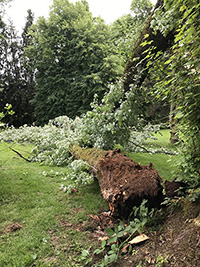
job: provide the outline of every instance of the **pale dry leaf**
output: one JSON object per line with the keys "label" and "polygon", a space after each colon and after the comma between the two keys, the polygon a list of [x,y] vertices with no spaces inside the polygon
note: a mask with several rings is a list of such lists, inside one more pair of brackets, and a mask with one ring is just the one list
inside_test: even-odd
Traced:
{"label": "pale dry leaf", "polygon": [[129,240],[129,244],[137,244],[145,241],[149,239],[149,237],[144,234],[142,234],[134,238],[130,241]]}

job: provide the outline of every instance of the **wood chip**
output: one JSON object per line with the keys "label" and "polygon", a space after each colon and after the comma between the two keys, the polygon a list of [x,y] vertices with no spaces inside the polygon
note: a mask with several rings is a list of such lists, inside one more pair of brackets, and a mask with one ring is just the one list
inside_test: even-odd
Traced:
{"label": "wood chip", "polygon": [[130,244],[128,244],[122,248],[121,251],[122,253],[126,253]]}

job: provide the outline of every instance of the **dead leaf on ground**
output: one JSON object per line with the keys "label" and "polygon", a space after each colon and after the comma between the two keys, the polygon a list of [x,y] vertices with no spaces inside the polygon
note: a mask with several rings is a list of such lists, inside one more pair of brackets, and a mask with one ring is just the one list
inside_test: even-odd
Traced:
{"label": "dead leaf on ground", "polygon": [[122,248],[121,251],[122,253],[126,253],[128,249],[128,247],[131,245],[129,244],[128,244]]}
{"label": "dead leaf on ground", "polygon": [[96,215],[89,214],[89,215],[92,219],[100,221],[99,220],[101,219]]}
{"label": "dead leaf on ground", "polygon": [[145,241],[149,239],[149,237],[144,234],[142,234],[134,238],[130,241],[129,240],[129,244],[137,244]]}

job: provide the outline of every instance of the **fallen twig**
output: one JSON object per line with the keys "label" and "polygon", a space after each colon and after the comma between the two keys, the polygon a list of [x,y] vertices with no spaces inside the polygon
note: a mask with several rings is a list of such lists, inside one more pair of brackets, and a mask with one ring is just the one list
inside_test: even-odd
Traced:
{"label": "fallen twig", "polygon": [[144,150],[148,153],[152,153],[149,151],[144,147],[136,143],[134,143],[134,142],[129,140],[130,144],[131,143],[137,147],[139,147]]}
{"label": "fallen twig", "polygon": [[[151,153],[156,154],[163,154],[170,155],[174,155],[178,154],[176,152],[168,151],[159,150],[153,151],[147,150],[145,147],[133,142],[134,141],[130,141],[130,140],[128,141],[137,147],[141,148],[142,149],[146,152],[150,154],[153,154]],[[160,149],[161,148],[163,147],[159,145]]]}
{"label": "fallen twig", "polygon": [[20,156],[20,157],[28,162],[30,162],[32,161],[26,158],[17,151],[14,149],[10,147],[8,148],[11,150]]}

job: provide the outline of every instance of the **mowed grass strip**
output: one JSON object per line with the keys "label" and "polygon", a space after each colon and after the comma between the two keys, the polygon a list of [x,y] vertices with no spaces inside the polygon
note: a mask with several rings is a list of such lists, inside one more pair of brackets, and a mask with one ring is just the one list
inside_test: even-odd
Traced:
{"label": "mowed grass strip", "polygon": [[[107,209],[107,205],[100,195],[99,187],[97,182],[87,186],[82,186],[73,195],[69,195],[58,189],[63,182],[60,176],[49,177],[42,175],[43,171],[50,172],[48,171],[60,172],[64,169],[66,173],[67,168],[42,166],[36,163],[28,163],[17,155],[8,149],[6,144],[1,144],[0,147],[0,266],[10,266],[14,267],[33,266],[84,266],[80,260],[81,250],[90,248],[89,232],[83,230],[79,231],[78,226],[88,220],[88,213],[96,214],[103,208]],[[23,227],[19,230],[5,233],[6,226],[18,223]],[[22,154],[30,150],[30,145],[15,145],[14,148]],[[70,184],[71,181],[65,181],[65,184]]]}
{"label": "mowed grass strip", "polygon": [[[51,171],[60,173],[64,170],[66,172],[71,172],[67,168],[43,166],[36,163],[28,163],[9,149],[7,144],[1,144],[0,147],[0,266],[10,266],[14,267],[33,266],[83,266],[83,262],[81,262],[81,251],[85,249],[89,251],[91,247],[98,247],[98,244],[91,243],[90,237],[90,233],[87,228],[88,214],[97,214],[101,209],[108,210],[108,206],[101,197],[98,182],[85,186],[80,186],[77,192],[69,195],[58,189],[62,183],[69,185],[72,181],[69,180],[65,181],[61,180],[61,176],[44,176],[43,171],[47,173]],[[172,156],[161,154],[133,153],[129,154],[134,161],[139,162],[143,165],[147,165],[152,162],[162,178],[172,180],[174,177],[173,171],[179,167],[174,164],[175,159],[179,156]],[[169,131],[164,130],[164,136],[158,135],[158,140],[153,141],[155,146],[169,147]],[[27,158],[32,146],[20,144],[13,147]],[[4,232],[6,227],[16,223],[23,227],[15,232]]]}
{"label": "mowed grass strip", "polygon": [[[178,155],[170,155],[159,153],[152,154],[146,153],[129,153],[129,157],[136,162],[140,162],[142,166],[143,165],[149,165],[150,162],[153,163],[153,167],[156,168],[163,180],[168,180],[172,181],[175,178],[176,174],[175,174],[179,167],[177,163],[177,160],[181,157]],[[152,139],[148,139],[145,143],[146,145],[150,145],[156,150],[161,150],[160,148],[168,149],[172,151],[177,151],[177,149],[176,145],[172,145],[170,142],[170,130],[168,129],[164,129],[160,131],[161,132],[153,135],[158,139],[154,140]]]}

